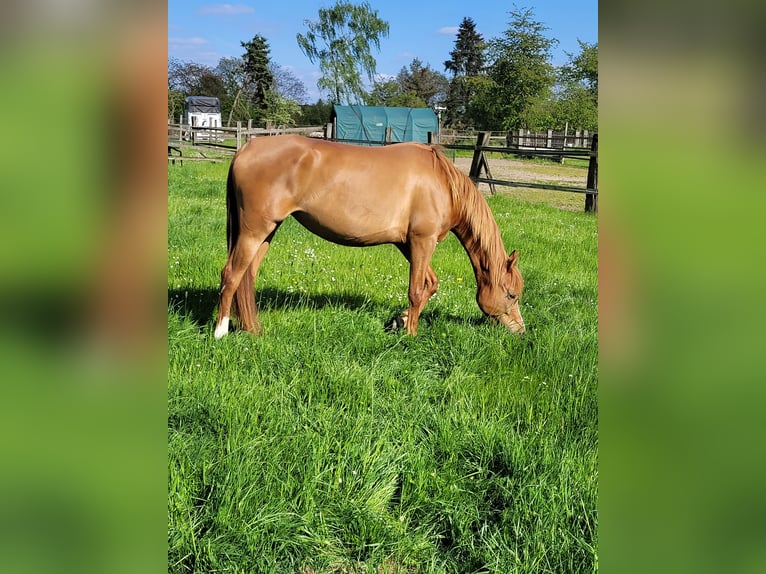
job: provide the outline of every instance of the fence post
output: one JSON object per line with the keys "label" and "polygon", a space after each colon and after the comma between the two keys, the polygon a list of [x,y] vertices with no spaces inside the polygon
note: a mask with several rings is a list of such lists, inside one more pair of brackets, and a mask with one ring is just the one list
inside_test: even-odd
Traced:
{"label": "fence post", "polygon": [[[470,178],[475,181],[476,179],[481,177],[482,168],[486,173],[488,179],[492,179],[492,177],[485,153],[482,148],[488,146],[490,141],[490,132],[480,132],[478,135],[469,175]],[[492,195],[496,192],[494,183],[489,183],[490,188]]]}
{"label": "fence post", "polygon": [[239,119],[237,122],[236,130],[237,128],[236,137],[236,149],[239,150],[241,146],[241,135],[242,123]]}
{"label": "fence post", "polygon": [[332,139],[333,135],[333,123],[331,122],[325,123],[324,134],[325,139]]}
{"label": "fence post", "polygon": [[591,152],[589,163],[586,188],[585,205],[585,212],[598,213],[598,132],[592,135]]}

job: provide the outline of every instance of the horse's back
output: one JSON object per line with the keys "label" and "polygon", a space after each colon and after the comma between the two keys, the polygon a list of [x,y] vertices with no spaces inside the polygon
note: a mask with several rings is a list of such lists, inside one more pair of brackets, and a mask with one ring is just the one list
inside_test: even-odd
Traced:
{"label": "horse's back", "polygon": [[297,136],[275,136],[250,140],[235,156],[233,167],[243,209],[280,221],[291,214],[313,232],[332,241],[350,245],[367,245],[383,243],[403,243],[415,224],[419,233],[436,233],[441,236],[448,230],[451,217],[450,193],[436,169],[431,148],[423,144],[405,143],[382,147],[356,146]]}

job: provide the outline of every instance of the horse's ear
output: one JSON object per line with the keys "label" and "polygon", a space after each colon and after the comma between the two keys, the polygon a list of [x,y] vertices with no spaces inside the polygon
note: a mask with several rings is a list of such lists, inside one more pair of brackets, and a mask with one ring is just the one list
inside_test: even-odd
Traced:
{"label": "horse's ear", "polygon": [[516,250],[513,250],[509,256],[506,263],[506,269],[509,273],[510,272],[512,267],[516,266],[518,259],[518,254]]}

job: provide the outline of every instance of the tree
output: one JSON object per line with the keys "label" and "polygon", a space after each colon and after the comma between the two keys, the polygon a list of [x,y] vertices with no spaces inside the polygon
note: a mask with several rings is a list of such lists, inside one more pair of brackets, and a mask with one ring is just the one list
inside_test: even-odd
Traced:
{"label": "tree", "polygon": [[493,83],[480,106],[474,106],[471,116],[485,128],[502,129],[508,130],[526,126],[524,116],[529,114],[529,109],[551,94],[555,79],[555,69],[550,62],[552,47],[557,44],[557,40],[546,37],[544,33],[548,28],[534,19],[532,9],[515,9],[510,13],[511,17],[507,29],[500,38],[490,40],[488,44],[488,75]]}
{"label": "tree", "polygon": [[448,87],[448,82],[445,76],[431,69],[429,65],[424,66],[420,60],[415,57],[408,69],[404,66],[396,78],[404,93],[412,92],[427,105],[432,106],[443,103],[446,98],[446,94]]}
{"label": "tree", "polygon": [[256,34],[250,42],[240,42],[245,51],[243,58],[243,70],[247,87],[250,95],[251,104],[257,112],[263,112],[266,108],[266,95],[274,86],[274,76],[270,67],[270,49],[266,40],[263,36]]}
{"label": "tree", "polygon": [[399,82],[395,78],[387,77],[386,78],[376,79],[371,90],[365,99],[367,105],[374,106],[392,106],[394,100],[400,97],[402,93],[402,88]]}
{"label": "tree", "polygon": [[168,88],[168,116],[173,122],[177,122],[183,112],[185,104],[185,96],[180,90]]}
{"label": "tree", "polygon": [[568,53],[569,62],[560,69],[560,73],[561,77],[564,82],[572,82],[580,84],[584,87],[597,104],[598,100],[598,43],[592,44],[578,40],[580,48],[580,53],[576,55]]}
{"label": "tree", "polygon": [[459,125],[465,123],[466,113],[473,95],[471,86],[476,83],[470,80],[483,74],[485,59],[484,53],[486,45],[482,36],[476,29],[476,25],[471,18],[465,17],[459,26],[454,48],[450,53],[450,59],[444,62],[445,71],[451,72],[452,76],[447,89],[446,106],[446,124]]}
{"label": "tree", "polygon": [[321,98],[315,103],[301,106],[301,112],[300,121],[302,125],[324,125],[330,121],[333,108],[332,104],[323,100]]}
{"label": "tree", "polygon": [[182,111],[186,97],[196,95],[218,97],[222,102],[226,97],[226,88],[222,77],[210,67],[192,62],[185,62],[169,57],[168,64],[168,116],[176,119]]}
{"label": "tree", "polygon": [[210,67],[192,62],[183,62],[173,58],[168,59],[168,90],[175,90],[187,96],[194,95],[211,96],[220,98],[225,96],[225,88],[221,77]]}
{"label": "tree", "polygon": [[388,79],[376,81],[370,93],[365,97],[366,105],[377,106],[403,107],[418,108],[428,107],[426,102],[415,92],[411,90],[405,91],[400,82],[396,79],[388,78]]}
{"label": "tree", "polygon": [[[302,81],[296,77],[290,70],[272,62],[268,62],[268,68],[273,78],[273,86],[266,91],[264,105],[257,109],[253,109],[252,102],[256,100],[255,90],[256,84],[250,82],[246,73],[244,59],[239,58],[221,58],[216,70],[221,77],[226,88],[226,100],[222,102],[222,114],[228,118],[227,126],[231,125],[233,121],[244,121],[254,117],[259,120],[274,121],[270,116],[280,119],[279,125],[292,125],[299,114],[299,104],[304,102],[306,98],[306,90]],[[284,110],[288,110],[295,115],[286,120]],[[297,105],[291,106],[281,100],[292,100]],[[272,109],[275,105],[279,109]]]}
{"label": "tree", "polygon": [[300,116],[301,109],[299,104],[293,100],[282,96],[275,90],[271,90],[266,93],[266,105],[263,118],[267,124],[270,124],[276,127],[295,125],[296,118]]}
{"label": "tree", "polygon": [[557,95],[558,112],[557,119],[559,125],[564,126],[567,122],[571,126],[591,130],[598,130],[598,44],[591,44],[577,40],[580,46],[580,53],[576,55],[567,53],[570,61],[559,69],[559,87]]}
{"label": "tree", "polygon": [[364,100],[366,92],[362,84],[362,74],[366,75],[368,81],[372,82],[376,69],[376,61],[371,52],[371,45],[380,51],[380,38],[388,36],[389,28],[388,23],[379,18],[377,10],[373,10],[367,2],[357,5],[344,1],[340,1],[330,8],[320,8],[318,21],[304,20],[308,30],[306,34],[297,34],[296,38],[300,48],[312,63],[319,62],[322,75],[317,83],[318,88],[327,92],[333,103],[358,103]]}
{"label": "tree", "polygon": [[483,37],[476,29],[475,23],[471,18],[465,17],[459,26],[454,48],[450,53],[450,59],[444,62],[445,70],[452,73],[453,77],[462,76],[474,76],[478,75],[482,72],[484,65],[484,51],[485,45]]}
{"label": "tree", "polygon": [[284,98],[292,100],[299,104],[305,104],[307,95],[305,86],[301,80],[295,76],[291,70],[273,63],[270,68],[274,78],[274,89],[277,94]]}
{"label": "tree", "polygon": [[395,78],[388,77],[376,80],[371,91],[365,99],[368,105],[411,107],[427,107],[436,105],[443,102],[446,96],[447,80],[443,75],[432,70],[428,65],[424,66],[420,60],[416,58],[412,62],[409,67],[403,67]]}
{"label": "tree", "polygon": [[231,127],[233,121],[243,121],[250,117],[250,96],[246,92],[248,84],[244,69],[244,62],[241,57],[221,58],[216,69],[219,74],[222,78],[227,94],[226,98],[222,103],[222,117],[227,117],[226,126]]}

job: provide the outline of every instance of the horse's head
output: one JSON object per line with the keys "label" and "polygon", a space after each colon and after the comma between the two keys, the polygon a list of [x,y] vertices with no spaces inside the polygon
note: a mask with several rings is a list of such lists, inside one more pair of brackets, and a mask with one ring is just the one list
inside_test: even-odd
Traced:
{"label": "horse's head", "polygon": [[477,294],[477,303],[484,313],[503,324],[512,333],[523,334],[525,330],[524,322],[519,309],[519,302],[523,289],[523,278],[517,266],[518,255],[515,249],[506,260],[500,276],[500,280],[495,284],[485,285],[480,287]]}

